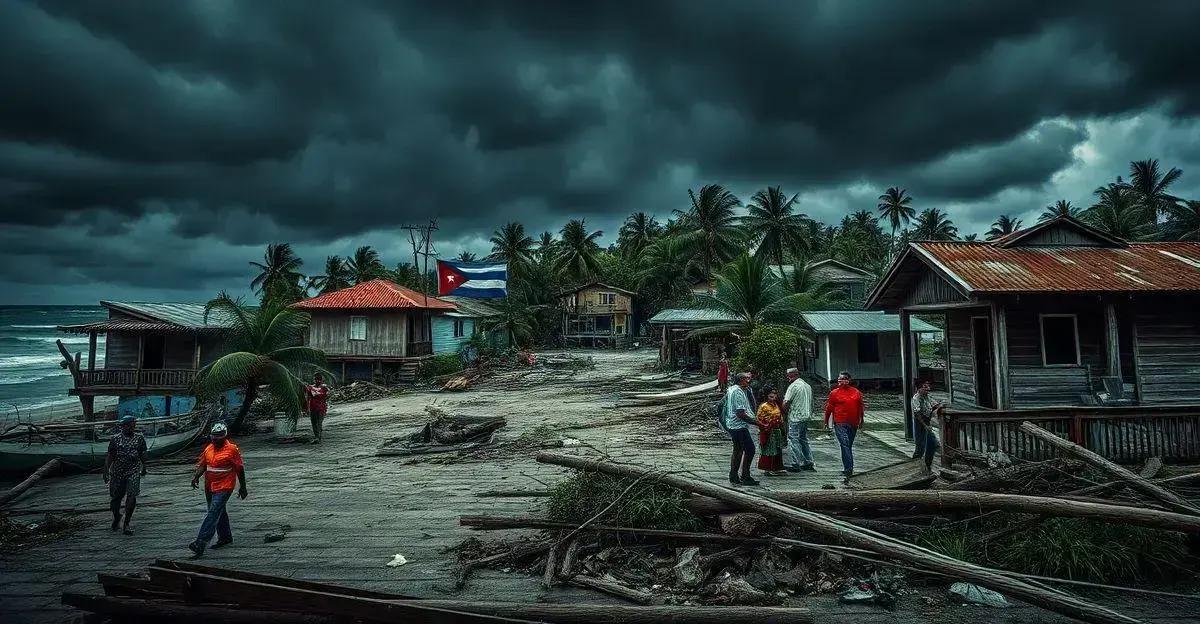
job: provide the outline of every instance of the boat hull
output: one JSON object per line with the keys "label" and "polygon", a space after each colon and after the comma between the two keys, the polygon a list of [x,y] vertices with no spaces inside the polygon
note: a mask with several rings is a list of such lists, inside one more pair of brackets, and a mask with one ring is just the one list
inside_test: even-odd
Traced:
{"label": "boat hull", "polygon": [[[109,441],[107,436],[95,436],[99,439],[75,441],[68,440],[54,441],[39,440],[31,436],[17,434],[8,436],[0,442],[0,473],[26,473],[36,469],[49,460],[59,458],[69,471],[88,471],[97,469],[103,466],[107,452]],[[192,417],[187,419],[159,419],[147,422],[158,435],[146,435],[148,460],[163,457],[183,450],[199,437],[206,424],[205,418]],[[186,426],[174,431],[161,431],[168,425],[177,423]],[[112,429],[111,423],[90,426]],[[80,426],[79,431],[87,430],[88,426]]]}

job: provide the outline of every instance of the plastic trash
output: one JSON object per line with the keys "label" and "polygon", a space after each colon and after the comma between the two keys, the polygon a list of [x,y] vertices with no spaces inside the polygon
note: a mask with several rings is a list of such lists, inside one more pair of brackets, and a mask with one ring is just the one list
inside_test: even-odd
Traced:
{"label": "plastic trash", "polygon": [[949,589],[951,596],[967,604],[972,604],[1002,608],[1010,605],[1002,594],[973,584],[962,582],[956,582]]}
{"label": "plastic trash", "polygon": [[401,554],[395,554],[392,560],[385,565],[388,567],[398,567],[404,565],[408,562],[406,558]]}

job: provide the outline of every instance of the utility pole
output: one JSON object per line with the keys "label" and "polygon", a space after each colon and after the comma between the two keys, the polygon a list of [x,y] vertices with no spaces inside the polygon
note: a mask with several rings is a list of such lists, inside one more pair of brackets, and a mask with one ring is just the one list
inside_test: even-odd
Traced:
{"label": "utility pole", "polygon": [[420,277],[425,306],[428,306],[428,291],[429,287],[428,272],[428,264],[430,256],[436,257],[438,253],[433,244],[432,233],[439,229],[436,220],[430,220],[428,224],[420,226],[414,225],[406,225],[401,228],[409,231],[410,241],[413,251],[414,269],[420,273]]}

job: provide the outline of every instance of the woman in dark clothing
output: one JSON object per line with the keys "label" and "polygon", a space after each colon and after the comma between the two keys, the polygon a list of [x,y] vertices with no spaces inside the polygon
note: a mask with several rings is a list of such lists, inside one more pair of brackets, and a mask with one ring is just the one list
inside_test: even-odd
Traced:
{"label": "woman in dark clothing", "polygon": [[140,478],[146,474],[144,458],[148,446],[142,434],[136,431],[136,417],[127,414],[118,420],[119,430],[110,440],[103,471],[103,479],[109,487],[110,502],[113,518],[111,530],[116,531],[121,524],[122,517],[121,510],[124,498],[124,516],[123,531],[125,535],[133,535],[130,524],[136,505],[137,497],[140,492]]}

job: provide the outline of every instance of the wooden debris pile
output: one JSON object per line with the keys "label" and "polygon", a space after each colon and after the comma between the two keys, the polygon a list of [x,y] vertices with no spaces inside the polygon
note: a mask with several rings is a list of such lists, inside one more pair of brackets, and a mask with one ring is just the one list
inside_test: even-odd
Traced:
{"label": "wooden debris pile", "polygon": [[389,385],[382,385],[368,381],[360,380],[344,385],[336,387],[331,390],[329,400],[333,403],[349,403],[387,398],[402,393],[403,389],[397,386]]}
{"label": "wooden debris pile", "polygon": [[451,452],[461,452],[492,444],[497,430],[506,425],[507,421],[502,417],[478,417],[450,415],[437,406],[429,405],[425,410],[433,419],[414,431],[385,441],[376,452],[376,456],[404,456]]}

